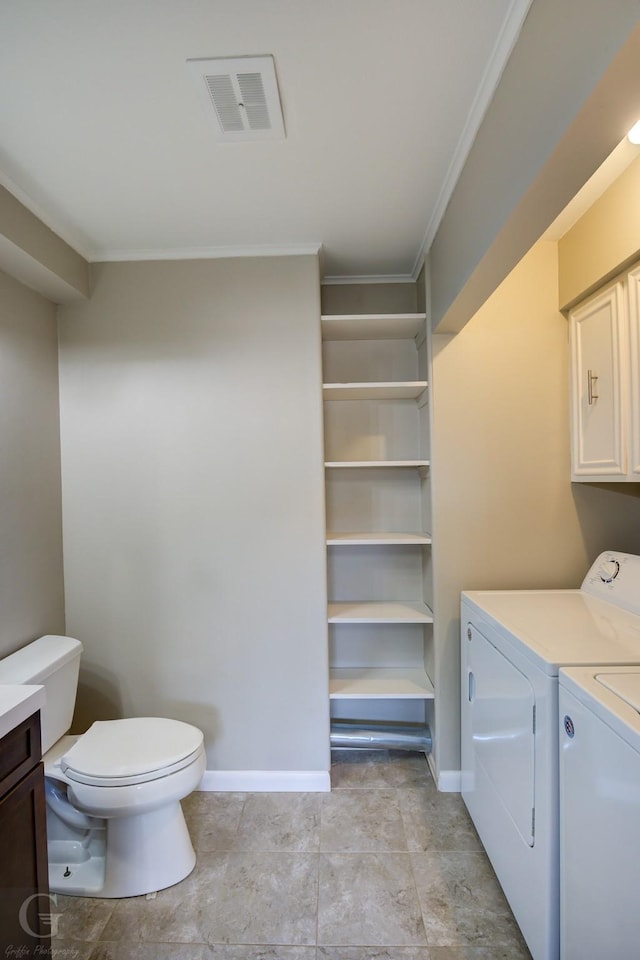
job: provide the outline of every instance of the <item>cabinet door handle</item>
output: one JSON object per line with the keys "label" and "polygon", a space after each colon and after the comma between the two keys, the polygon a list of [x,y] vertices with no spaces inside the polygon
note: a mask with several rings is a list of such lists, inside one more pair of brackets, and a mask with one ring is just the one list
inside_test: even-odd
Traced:
{"label": "cabinet door handle", "polygon": [[588,404],[592,405],[600,396],[595,392],[594,388],[597,381],[598,377],[590,368],[587,372],[587,384]]}
{"label": "cabinet door handle", "polygon": [[468,676],[468,702],[472,703],[475,696],[475,678],[473,672],[469,669]]}

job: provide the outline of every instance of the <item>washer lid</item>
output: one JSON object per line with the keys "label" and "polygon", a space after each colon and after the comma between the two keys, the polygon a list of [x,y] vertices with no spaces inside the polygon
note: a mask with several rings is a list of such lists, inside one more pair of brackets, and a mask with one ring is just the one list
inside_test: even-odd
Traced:
{"label": "washer lid", "polygon": [[634,709],[640,713],[640,671],[636,672],[612,673],[600,673],[596,675],[596,679],[601,685],[610,690]]}
{"label": "washer lid", "polygon": [[108,780],[116,778],[136,778],[142,775],[157,772],[176,765],[201,748],[203,743],[203,733],[197,728],[184,722],[163,718],[131,718],[122,720],[96,721],[76,742],[61,759],[62,770],[71,776],[75,773],[83,777]]}

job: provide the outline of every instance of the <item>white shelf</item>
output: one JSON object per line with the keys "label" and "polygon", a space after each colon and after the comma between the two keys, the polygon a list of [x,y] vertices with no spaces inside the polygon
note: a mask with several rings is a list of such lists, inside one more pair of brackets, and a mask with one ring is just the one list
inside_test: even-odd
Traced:
{"label": "white shelf", "polygon": [[422,601],[410,602],[391,601],[381,602],[347,601],[349,602],[333,602],[328,604],[328,623],[370,624],[388,624],[433,623],[433,614],[429,607]]}
{"label": "white shelf", "polygon": [[355,468],[427,468],[430,464],[430,460],[401,460],[379,461],[367,460],[365,461],[331,461],[325,462],[325,467],[330,469]]}
{"label": "white shelf", "polygon": [[401,382],[346,383],[328,383],[323,385],[323,397],[325,401],[341,400],[417,400],[427,388],[427,381],[405,381]]}
{"label": "white shelf", "polygon": [[392,339],[412,339],[416,337],[423,327],[426,317],[424,313],[415,314],[399,314],[343,315],[322,315],[321,320],[322,340],[369,340]]}
{"label": "white shelf", "polygon": [[432,540],[431,535],[400,532],[347,532],[327,531],[327,545],[418,545],[431,544]]}
{"label": "white shelf", "polygon": [[330,671],[330,699],[434,699],[434,692],[432,684],[424,671],[417,668],[359,668],[355,669],[335,668]]}

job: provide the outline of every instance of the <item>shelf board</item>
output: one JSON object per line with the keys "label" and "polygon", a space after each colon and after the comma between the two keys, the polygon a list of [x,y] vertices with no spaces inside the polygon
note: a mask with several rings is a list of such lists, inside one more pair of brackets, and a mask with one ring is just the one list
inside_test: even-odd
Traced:
{"label": "shelf board", "polygon": [[411,314],[330,315],[321,316],[322,340],[359,340],[390,339],[412,339],[416,337],[423,327],[426,317],[424,313]]}
{"label": "shelf board", "polygon": [[330,469],[355,468],[424,468],[430,467],[430,460],[366,460],[364,461],[329,461],[325,462],[325,467]]}
{"label": "shelf board", "polygon": [[424,670],[417,668],[336,668],[330,670],[330,699],[434,699],[434,689]]}
{"label": "shelf board", "polygon": [[417,400],[427,388],[427,381],[405,381],[399,382],[345,383],[328,383],[323,385],[323,396],[325,401],[344,400]]}
{"label": "shelf board", "polygon": [[328,623],[370,624],[390,624],[433,623],[433,614],[429,607],[422,601],[392,601],[380,602],[359,601],[333,602],[328,604]]}
{"label": "shelf board", "polygon": [[327,531],[327,545],[418,545],[431,544],[432,540],[431,536],[427,534],[422,534],[399,532],[347,532]]}

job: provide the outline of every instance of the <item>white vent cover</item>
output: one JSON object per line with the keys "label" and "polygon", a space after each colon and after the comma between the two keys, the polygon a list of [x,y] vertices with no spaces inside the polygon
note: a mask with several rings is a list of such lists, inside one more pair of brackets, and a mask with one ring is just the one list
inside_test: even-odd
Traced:
{"label": "white vent cover", "polygon": [[223,141],[234,141],[276,139],[284,139],[285,133],[273,57],[269,56],[202,59],[189,59],[187,64],[198,86],[200,95],[209,113],[214,113],[216,136]]}

